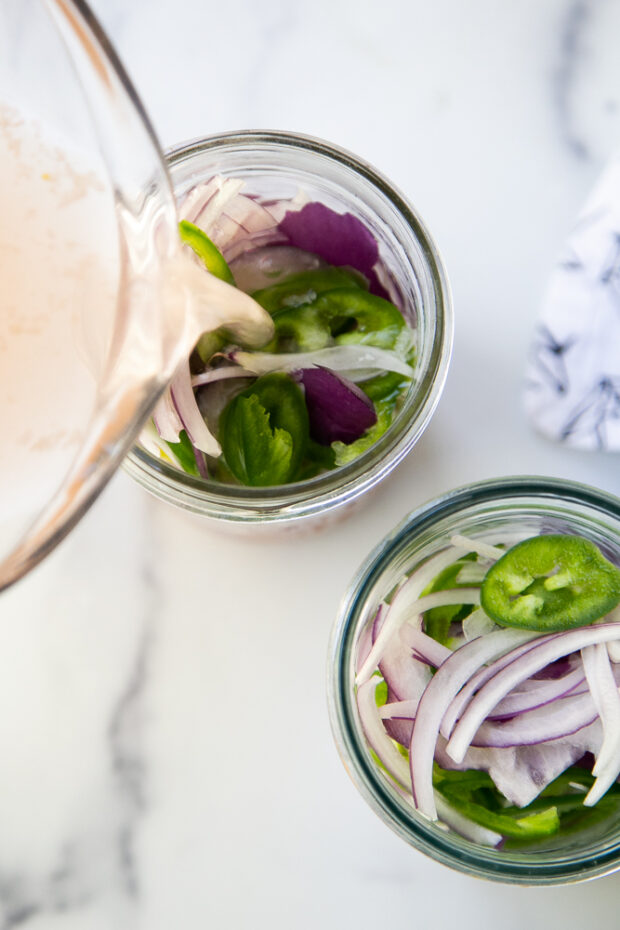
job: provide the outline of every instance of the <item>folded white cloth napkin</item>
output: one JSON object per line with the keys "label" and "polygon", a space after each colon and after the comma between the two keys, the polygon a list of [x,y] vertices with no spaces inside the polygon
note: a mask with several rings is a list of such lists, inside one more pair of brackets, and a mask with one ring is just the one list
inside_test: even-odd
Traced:
{"label": "folded white cloth napkin", "polygon": [[620,152],[606,169],[586,204],[570,236],[564,253],[553,272],[528,364],[525,391],[526,410],[535,428],[548,437],[576,448],[620,451]]}

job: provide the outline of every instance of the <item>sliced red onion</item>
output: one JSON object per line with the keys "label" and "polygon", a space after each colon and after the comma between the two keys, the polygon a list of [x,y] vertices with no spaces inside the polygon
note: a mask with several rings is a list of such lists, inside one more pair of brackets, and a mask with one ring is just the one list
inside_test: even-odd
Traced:
{"label": "sliced red onion", "polygon": [[288,276],[302,272],[311,271],[325,266],[325,262],[315,254],[287,245],[272,245],[248,250],[231,262],[230,268],[238,288],[250,294],[263,288],[270,286]]}
{"label": "sliced red onion", "polygon": [[592,698],[600,717],[603,731],[603,740],[592,771],[597,778],[584,801],[585,806],[593,806],[603,795],[620,774],[620,696],[605,644],[582,648],[583,663]]}
{"label": "sliced red onion", "polygon": [[620,638],[620,627],[616,624],[605,623],[592,627],[576,629],[558,633],[546,638],[524,654],[517,657],[507,666],[498,671],[476,694],[456,726],[447,747],[448,754],[457,761],[461,761],[476,732],[486,717],[505,695],[520,682],[530,677],[537,671],[559,658],[586,646],[609,641]]}
{"label": "sliced red onion", "polygon": [[144,449],[156,458],[164,456],[172,461],[178,468],[183,468],[177,457],[172,451],[168,444],[159,434],[152,420],[149,420],[143,428],[140,434],[139,440]]}
{"label": "sliced red onion", "polygon": [[438,668],[453,652],[453,650],[441,644],[420,630],[406,623],[401,629],[399,635],[400,641],[404,645],[419,658],[434,668]]}
{"label": "sliced red onion", "polygon": [[[411,803],[411,797],[409,793],[409,768],[406,760],[395,747],[393,742],[387,735],[378,713],[375,696],[376,688],[381,681],[375,676],[359,687],[357,694],[357,699],[360,721],[369,745],[396,783],[395,789],[406,802]],[[471,841],[482,845],[495,846],[503,839],[499,834],[474,824],[470,819],[456,812],[439,793],[435,792],[436,807],[442,821],[453,830]]]}
{"label": "sliced red onion", "polygon": [[256,199],[240,193],[245,182],[239,179],[216,176],[208,181],[193,188],[181,203],[179,210],[180,217],[198,225],[212,240],[229,262],[245,251],[269,244],[286,241],[286,237],[278,229],[278,220],[269,209]]}
{"label": "sliced red onion", "polygon": [[311,352],[277,354],[237,350],[229,354],[231,360],[258,375],[274,371],[292,371],[307,368],[314,365],[326,367],[334,371],[345,371],[351,380],[355,379],[354,373],[357,368],[366,372],[371,368],[373,377],[379,371],[393,371],[411,378],[414,374],[414,370],[393,352],[369,346],[344,345],[329,347]]}
{"label": "sliced red onion", "polygon": [[[484,845],[492,847],[499,845],[503,838],[500,834],[478,825],[454,809],[440,793],[436,790],[435,797],[438,814],[442,824],[464,838],[479,845]],[[395,782],[392,788],[408,806],[414,806],[410,792]]]}
{"label": "sliced red onion", "polygon": [[263,200],[263,206],[271,215],[277,224],[279,225],[287,214],[299,211],[309,202],[308,195],[300,188],[292,198],[267,201]]}
{"label": "sliced red onion", "polygon": [[360,438],[378,420],[372,402],[363,391],[337,373],[326,368],[316,367],[302,369],[295,373],[295,378],[303,385],[309,420],[310,436],[315,442],[325,446],[337,441],[349,444]]}
{"label": "sliced red onion", "polygon": [[375,694],[377,685],[381,683],[381,679],[377,676],[373,676],[357,689],[357,703],[361,724],[367,740],[369,744],[393,778],[405,788],[409,788],[410,783],[408,762],[398,750],[386,732],[378,713]]}
{"label": "sliced red onion", "polygon": [[216,225],[229,204],[237,197],[244,186],[244,181],[240,179],[215,176],[203,185],[197,185],[183,202],[180,208],[181,217],[189,220],[201,228],[215,242]]}
{"label": "sliced red onion", "polygon": [[[389,736],[405,748],[408,748],[411,740],[411,735],[413,724],[413,719],[397,718],[388,718],[383,720],[384,727]],[[388,695],[387,697],[388,703],[394,703],[395,696],[388,686]]]}
{"label": "sliced red onion", "polygon": [[[608,654],[612,663],[620,663],[620,641],[618,642],[612,642],[607,644]],[[607,620],[620,623],[620,606],[613,609],[608,616]]]}
{"label": "sliced red onion", "polygon": [[550,663],[532,676],[533,679],[542,680],[550,680],[559,679],[565,676],[571,668],[573,657],[570,655],[562,657],[554,662]]}
{"label": "sliced red onion", "polygon": [[[504,723],[493,723],[488,721],[482,724],[474,736],[471,745],[478,748],[503,748],[533,745],[566,737],[593,723],[599,716],[589,691],[578,695],[552,700],[545,704],[529,711],[521,713]],[[414,723],[420,701],[407,700],[390,702],[379,708],[379,715],[385,721],[408,720]]]}
{"label": "sliced red onion", "polygon": [[357,648],[355,664],[356,670],[356,674],[359,669],[367,657],[372,646],[374,635],[374,629],[381,620],[382,615],[386,608],[385,604],[381,603],[378,608],[372,622],[367,623],[357,643]]}
{"label": "sliced red onion", "polygon": [[192,388],[196,388],[211,383],[221,380],[240,378],[254,378],[256,375],[240,366],[230,366],[210,369],[198,375],[192,376],[191,381]]}
{"label": "sliced red onion", "polygon": [[468,551],[472,551],[490,560],[495,561],[505,554],[505,550],[491,545],[481,540],[467,537],[461,534],[456,534],[451,537],[450,541],[454,546],[468,547]]}
{"label": "sliced red onion", "polygon": [[571,736],[536,745],[504,748],[470,748],[461,764],[456,763],[445,753],[445,741],[439,736],[436,748],[436,762],[444,768],[460,770],[477,769],[487,771],[498,789],[510,802],[520,807],[527,805],[539,795],[541,791],[571,765],[576,763],[587,752],[595,752],[602,741],[600,721],[596,720],[593,724],[578,731]]}
{"label": "sliced red onion", "polygon": [[173,403],[169,387],[161,396],[153,412],[153,420],[161,438],[169,442],[178,442],[183,428],[183,424]]}
{"label": "sliced red onion", "polygon": [[259,200],[239,194],[228,203],[225,209],[225,214],[234,221],[248,234],[261,233],[273,228],[275,221],[270,212],[263,207]]}
{"label": "sliced red onion", "polygon": [[456,694],[445,712],[441,725],[441,733],[446,739],[450,737],[456,722],[475,693],[501,669],[509,665],[516,657],[529,651],[538,642],[531,642],[542,639],[538,634],[534,634],[511,652],[508,652],[499,658],[490,666],[481,667],[463,686],[461,690]]}
{"label": "sliced red onion", "polygon": [[[392,639],[385,649],[378,667],[388,687],[389,701],[408,699],[418,700],[431,677],[431,671],[427,664],[413,659],[407,639],[406,632],[409,627],[405,624]],[[378,637],[387,610],[382,613],[381,618],[377,617],[373,626],[373,639]]]}
{"label": "sliced red onion", "polygon": [[270,246],[282,245],[287,243],[286,237],[278,231],[277,226],[272,229],[261,233],[254,233],[243,238],[239,237],[234,238],[230,243],[221,249],[223,255],[229,266],[233,264],[235,260],[247,252],[260,248]]}
{"label": "sliced red onion", "polygon": [[503,837],[499,834],[475,823],[465,816],[454,809],[439,792],[435,791],[435,803],[439,819],[457,834],[470,841],[479,845],[494,847],[499,845]]}
{"label": "sliced red onion", "polygon": [[482,583],[488,570],[488,560],[485,560],[485,565],[481,562],[465,562],[459,572],[456,580],[458,584],[469,585]]}
{"label": "sliced red onion", "polygon": [[389,719],[397,719],[414,720],[415,718],[419,702],[418,700],[406,700],[402,701],[394,701],[387,703],[379,708],[379,717],[384,720]]}
{"label": "sliced red onion", "polygon": [[434,555],[413,572],[402,584],[394,595],[385,621],[370,653],[359,672],[356,679],[357,685],[367,679],[378,665],[388,644],[404,622],[409,621],[412,625],[421,624],[421,610],[415,613],[414,606],[419,599],[422,592],[438,574],[450,565],[464,552],[471,551],[466,548],[451,547]]}
{"label": "sliced red onion", "polygon": [[503,629],[464,645],[450,656],[435,673],[421,698],[413,729],[410,751],[411,780],[416,807],[427,817],[435,820],[437,815],[433,795],[432,772],[435,749],[443,716],[453,698],[473,674],[486,662],[512,648],[521,644],[537,635],[530,632],[511,629]]}
{"label": "sliced red onion", "polygon": [[[491,632],[497,628],[496,624],[487,615],[481,607],[474,611],[462,621],[462,628],[465,641],[470,641],[480,636]],[[459,575],[459,581],[461,580]]]}
{"label": "sliced red onion", "polygon": [[589,689],[601,721],[603,732],[603,743],[592,770],[593,775],[597,775],[600,768],[604,767],[614,748],[620,734],[620,696],[605,644],[584,647],[581,651],[583,665]]}
{"label": "sliced red onion", "polygon": [[512,690],[493,710],[487,719],[495,721],[534,709],[569,694],[573,695],[584,693],[587,689],[582,668],[577,668],[560,679],[552,679],[542,684],[535,679],[529,679],[533,683],[540,686],[523,691]]}
{"label": "sliced red onion", "polygon": [[209,479],[209,475],[204,453],[192,445],[192,449],[193,451],[197,469],[200,476],[205,479]]}
{"label": "sliced red onion", "polygon": [[[470,745],[478,747],[503,747],[533,745],[569,736],[594,722],[598,715],[590,692],[551,700],[542,706],[519,714],[506,722],[484,722],[477,730]],[[451,753],[448,745],[447,751]]]}
{"label": "sliced red onion", "polygon": [[177,412],[190,441],[196,448],[211,456],[218,456],[221,452],[221,447],[208,428],[198,408],[194,393],[192,389],[189,362],[185,361],[179,368],[170,386],[171,397]]}
{"label": "sliced red onion", "polygon": [[[405,625],[388,645],[379,664],[379,668],[388,688],[387,702],[392,703],[404,699],[415,700],[416,704],[431,677],[431,671],[428,665],[412,658],[406,640],[401,639],[409,626]],[[411,721],[395,719],[384,721],[385,728],[390,737],[405,747],[410,743],[412,725]],[[372,627],[373,641],[378,636],[387,610],[386,606],[382,605],[383,611],[377,613]]]}
{"label": "sliced red onion", "polygon": [[243,186],[243,182],[232,179],[225,179],[220,176],[215,176],[207,181],[197,185],[184,197],[179,206],[179,218],[196,224],[198,219],[202,212],[224,186],[229,196],[235,196]]}

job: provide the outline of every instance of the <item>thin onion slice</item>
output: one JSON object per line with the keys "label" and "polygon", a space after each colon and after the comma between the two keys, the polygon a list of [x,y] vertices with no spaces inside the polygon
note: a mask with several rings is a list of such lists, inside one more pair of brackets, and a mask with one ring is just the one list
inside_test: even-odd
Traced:
{"label": "thin onion slice", "polygon": [[569,736],[589,725],[597,719],[598,714],[590,692],[585,692],[578,695],[555,699],[542,706],[523,712],[504,722],[484,722],[477,730],[471,742],[472,746],[484,748],[503,748],[517,746],[530,746]]}
{"label": "thin onion slice", "polygon": [[382,371],[394,371],[412,379],[414,372],[412,368],[391,351],[369,346],[344,345],[328,347],[311,352],[277,354],[236,350],[230,356],[231,360],[258,375],[274,371],[293,371],[316,366],[326,367],[334,371],[348,371],[374,369]]}
{"label": "thin onion slice", "polygon": [[421,594],[437,575],[470,549],[466,547],[452,546],[436,554],[414,571],[400,586],[394,595],[385,620],[368,656],[358,673],[355,681],[358,685],[367,680],[378,665],[384,652],[392,638],[406,621],[416,624],[421,622],[420,614],[411,616],[412,607],[420,598]]}
{"label": "thin onion slice", "polygon": [[435,749],[442,719],[450,703],[459,690],[484,663],[533,638],[538,635],[529,631],[520,631],[513,629],[502,629],[468,643],[456,650],[435,673],[421,698],[413,729],[410,747],[410,767],[414,800],[418,810],[430,819],[436,819],[437,813],[433,795],[432,772]]}
{"label": "thin onion slice", "polygon": [[403,644],[414,653],[414,655],[424,661],[430,666],[437,668],[452,654],[453,650],[441,644],[431,637],[417,628],[407,624],[400,630],[400,639]]}
{"label": "thin onion slice", "polygon": [[439,792],[435,790],[434,794],[436,807],[439,819],[455,832],[464,838],[479,845],[494,847],[498,846],[504,838],[496,832],[475,823],[467,817],[454,809]]}
{"label": "thin onion slice", "polygon": [[[394,788],[407,803],[411,804],[409,767],[407,761],[396,748],[393,742],[387,735],[381,721],[376,703],[376,688],[381,682],[380,676],[374,676],[358,688],[357,700],[361,723],[369,746],[377,756],[395,782]],[[497,846],[503,838],[495,832],[476,824],[453,808],[439,792],[434,792],[436,808],[443,823],[464,838],[481,845]]]}
{"label": "thin onion slice", "polygon": [[605,793],[617,778],[620,771],[620,696],[605,644],[594,645],[581,649],[584,667],[591,694],[601,720],[603,732],[603,740],[592,771],[597,778],[584,801],[584,806],[593,806]]}
{"label": "thin onion slice", "polygon": [[[480,636],[491,632],[497,628],[496,624],[487,615],[482,608],[478,608],[462,620],[462,628],[464,637],[466,641],[470,641]],[[460,574],[458,579],[460,582]]]}
{"label": "thin onion slice", "polygon": [[381,719],[391,719],[395,718],[399,719],[414,720],[416,715],[417,709],[419,704],[419,700],[405,700],[401,701],[395,701],[382,705],[379,709],[379,715]]}
{"label": "thin onion slice", "polygon": [[388,736],[378,714],[375,694],[377,686],[381,683],[382,679],[377,675],[372,677],[357,689],[357,703],[361,724],[369,744],[392,777],[405,788],[409,789],[410,785],[409,766],[406,759],[400,753],[393,742]]}
{"label": "thin onion slice", "polygon": [[420,597],[421,591],[427,586],[426,573],[421,571],[409,579],[408,583],[399,589],[390,606],[385,621],[357,678],[358,684],[367,679],[380,662],[382,655],[390,640],[407,620],[413,625],[421,623],[422,614],[427,610],[440,606],[468,603],[479,603],[480,592],[478,588],[466,589],[465,588],[436,592]]}
{"label": "thin onion slice", "polygon": [[472,551],[488,559],[495,561],[505,554],[505,550],[491,545],[481,540],[467,537],[460,534],[454,534],[449,541],[455,546],[467,547],[468,551]]}
{"label": "thin onion slice", "polygon": [[447,753],[458,763],[462,760],[477,730],[488,715],[501,699],[519,683],[543,668],[550,663],[585,646],[608,642],[620,638],[620,626],[607,623],[593,627],[576,629],[554,634],[550,637],[544,637],[542,641],[497,672],[480,690],[475,696],[457,724],[446,749]]}
{"label": "thin onion slice", "polygon": [[208,370],[191,378],[191,383],[193,389],[211,383],[221,380],[240,378],[254,378],[256,374],[247,370],[240,366],[232,366],[228,367],[222,367]]}
{"label": "thin onion slice", "polygon": [[221,448],[218,442],[208,428],[198,408],[192,387],[188,359],[178,368],[170,387],[171,397],[180,419],[193,446],[205,453],[212,456],[218,456],[221,452]]}
{"label": "thin onion slice", "polygon": [[166,441],[175,443],[179,442],[180,434],[183,428],[183,424],[180,418],[172,399],[169,388],[161,396],[153,412],[153,420],[156,428],[161,438]]}
{"label": "thin onion slice", "polygon": [[566,696],[584,693],[587,689],[584,676],[583,668],[577,667],[561,678],[545,680],[529,679],[533,687],[521,691],[513,690],[495,707],[487,719],[495,720],[530,711]]}
{"label": "thin onion slice", "polygon": [[[441,724],[441,733],[446,739],[450,737],[457,721],[475,693],[500,670],[510,664],[517,657],[529,651],[533,646],[539,644],[531,640],[540,641],[541,637],[537,634],[533,634],[513,650],[496,659],[491,666],[484,665],[467,681],[459,692],[454,697],[447,708]],[[552,634],[544,638],[549,639]]]}

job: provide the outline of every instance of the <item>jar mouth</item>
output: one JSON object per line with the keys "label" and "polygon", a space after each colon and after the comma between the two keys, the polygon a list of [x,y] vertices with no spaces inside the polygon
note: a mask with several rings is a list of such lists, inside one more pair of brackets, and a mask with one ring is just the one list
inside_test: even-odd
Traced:
{"label": "jar mouth", "polygon": [[429,305],[415,306],[418,313],[426,314],[427,339],[420,361],[416,360],[414,381],[393,424],[370,448],[353,461],[311,479],[272,487],[249,487],[224,484],[186,474],[136,444],[125,462],[125,469],[149,491],[188,510],[235,522],[289,520],[323,512],[359,498],[392,470],[412,448],[428,424],[443,390],[452,350],[453,326],[451,297],[444,266],[434,242],[416,212],[403,197],[379,172],[347,151],[313,137],[285,132],[256,130],[223,133],[195,140],[173,147],[166,156],[176,193],[181,196],[185,188],[216,173],[232,176],[241,168],[255,177],[287,174],[323,184],[339,182],[353,205],[356,196],[344,185],[355,184],[361,189],[357,202],[368,199],[370,211],[378,205],[398,227],[398,241],[393,233],[400,260],[411,276],[423,278]]}
{"label": "jar mouth", "polygon": [[620,832],[601,828],[598,837],[584,842],[572,841],[547,850],[517,852],[481,846],[440,828],[417,813],[409,800],[403,799],[373,761],[360,724],[355,695],[355,652],[360,633],[382,598],[387,596],[403,566],[393,570],[407,552],[409,568],[433,554],[432,538],[435,552],[447,543],[446,532],[474,534],[463,529],[467,519],[493,521],[527,521],[534,518],[557,521],[612,543],[616,558],[620,560],[620,500],[610,494],[582,484],[547,477],[517,476],[474,483],[451,491],[414,511],[368,555],[345,594],[331,637],[328,656],[328,701],[331,726],[337,748],[356,787],[383,821],[406,842],[437,861],[467,874],[506,883],[534,885],[564,884],[601,876],[620,868]]}

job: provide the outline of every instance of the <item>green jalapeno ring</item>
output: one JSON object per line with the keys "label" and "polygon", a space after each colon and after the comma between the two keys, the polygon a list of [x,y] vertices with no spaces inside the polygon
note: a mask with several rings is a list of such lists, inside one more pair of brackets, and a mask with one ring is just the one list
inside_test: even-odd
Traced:
{"label": "green jalapeno ring", "polygon": [[255,291],[251,295],[261,306],[275,317],[278,313],[310,304],[323,292],[339,288],[356,289],[367,288],[368,284],[365,278],[354,269],[331,267],[296,273],[277,284]]}
{"label": "green jalapeno ring", "polygon": [[406,325],[401,312],[392,304],[357,287],[340,287],[323,292],[306,303],[273,311],[275,335],[271,343],[264,347],[265,351],[313,351],[331,344],[364,344],[386,349],[395,349]]}
{"label": "green jalapeno ring", "polygon": [[595,544],[581,537],[556,534],[549,534],[524,540],[509,549],[487,572],[481,588],[481,605],[487,614],[500,625],[522,628],[540,632],[556,632],[588,625],[609,613],[620,601],[620,571],[604,557]]}
{"label": "green jalapeno ring", "polygon": [[399,309],[388,301],[357,288],[339,288],[322,293],[311,305],[329,328],[336,344],[365,344],[387,349],[393,349],[401,332],[405,326],[405,321]]}
{"label": "green jalapeno ring", "polygon": [[183,242],[191,247],[196,254],[203,262],[210,273],[229,284],[235,286],[235,281],[231,271],[221,252],[204,231],[194,224],[182,219],[179,224],[179,233]]}

